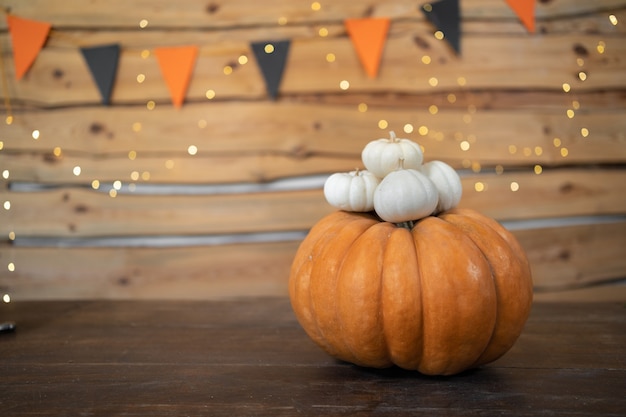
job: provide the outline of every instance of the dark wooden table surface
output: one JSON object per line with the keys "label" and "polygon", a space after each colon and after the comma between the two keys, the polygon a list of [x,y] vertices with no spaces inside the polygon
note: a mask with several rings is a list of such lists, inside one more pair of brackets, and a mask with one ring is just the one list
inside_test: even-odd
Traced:
{"label": "dark wooden table surface", "polygon": [[0,416],[297,416],[301,415],[466,416],[626,416],[626,304],[536,304],[524,332],[512,350],[497,362],[453,377],[428,377],[398,369],[371,370],[336,361],[318,349],[298,326],[287,299],[256,299],[236,301],[208,302],[81,301],[71,302],[14,302],[0,306],[0,321],[16,321],[15,332],[0,334]]}

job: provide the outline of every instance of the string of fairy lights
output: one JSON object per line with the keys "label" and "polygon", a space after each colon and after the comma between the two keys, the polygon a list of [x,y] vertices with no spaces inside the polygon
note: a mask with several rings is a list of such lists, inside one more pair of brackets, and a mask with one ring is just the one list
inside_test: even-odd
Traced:
{"label": "string of fairy lights", "polygon": [[[402,126],[402,131],[407,134],[414,134],[437,141],[444,141],[444,133],[424,124],[418,125],[408,122]],[[575,89],[570,82],[563,82],[560,88],[568,98],[565,113],[566,119],[574,119],[581,106],[580,102],[571,96]],[[15,121],[7,91],[7,79],[4,68],[4,62],[0,61],[0,67],[4,97],[4,105],[6,113],[5,124],[10,127]],[[454,132],[454,138],[462,152],[468,151],[479,139],[472,133]],[[507,147],[511,156],[520,153],[526,157],[542,155],[545,150],[540,146],[519,148],[512,144]],[[150,181],[151,175],[149,171],[132,170],[129,174],[129,180],[126,185],[131,193],[138,181]],[[562,158],[568,158],[569,151],[561,137],[554,136],[552,144]],[[579,69],[577,76],[579,82],[585,82],[588,77],[584,58],[578,56],[575,61]],[[483,168],[479,162],[468,159],[462,159],[462,167],[478,174]],[[469,104],[466,111],[462,116],[463,122],[469,126],[478,110],[474,104]],[[10,255],[0,267],[10,274],[15,273],[18,267]],[[125,184],[123,180],[115,180],[107,191],[113,199]],[[484,181],[476,181],[473,188],[477,192],[484,192],[488,190],[488,183]],[[350,80],[342,79],[338,83],[339,90],[347,92],[350,88]],[[205,93],[206,100],[215,100],[218,94],[214,88],[208,88]],[[601,55],[605,53],[607,46],[606,41],[599,41],[596,47],[596,53]],[[0,173],[5,185],[11,180],[10,169],[2,169]],[[385,118],[375,121],[379,129],[386,131],[389,127],[389,123]],[[458,76],[456,82],[459,88],[468,88],[468,80],[463,76]],[[338,58],[334,52],[328,52],[323,58],[330,64],[336,62]],[[13,208],[7,193],[7,199],[3,201],[1,209],[10,213]],[[188,144],[185,151],[192,156],[199,152],[198,145]],[[16,232],[12,229],[12,225],[8,224],[7,238],[10,243],[16,239]],[[140,133],[143,127],[141,121],[135,121],[130,128],[133,133]],[[0,286],[0,291],[3,303],[9,303],[12,296]],[[245,65],[250,61],[244,53],[237,57],[237,65]],[[31,131],[32,140],[42,140],[42,133],[39,128]],[[356,111],[364,113],[369,110],[368,103],[362,102],[357,105]],[[435,104],[429,104],[428,113],[434,116],[438,114],[440,108]],[[426,80],[431,87],[437,87],[439,83],[437,76],[433,75]],[[422,65],[429,66],[433,60],[430,55],[425,54],[421,58]],[[145,105],[148,112],[154,110],[158,104],[153,100],[148,100]],[[517,192],[521,186],[518,181],[510,181],[510,192]],[[102,190],[102,185],[98,179],[93,179],[90,183],[94,190]],[[454,93],[448,93],[445,100],[453,105],[458,99]],[[321,38],[330,35],[327,27],[320,27],[317,32]],[[137,73],[136,82],[141,85],[146,81],[146,73]],[[223,66],[223,75],[228,76],[234,72],[231,64]],[[129,160],[134,161],[138,158],[137,151],[129,149],[127,156]],[[587,138],[592,134],[588,128],[580,127],[581,138]],[[63,154],[61,147],[56,146],[51,150],[54,156],[60,158]],[[608,19],[611,25],[618,26],[618,18],[613,14],[608,14]],[[323,8],[320,2],[314,1],[310,6],[313,11],[319,11]],[[151,55],[151,50],[145,49],[139,52],[142,59],[148,59]],[[82,175],[82,169],[79,165],[72,167],[72,174],[76,176]],[[149,27],[149,20],[141,19],[138,26],[140,30]],[[542,174],[543,168],[541,164],[535,164],[532,171],[538,175]],[[174,159],[166,159],[164,163],[167,169],[174,169]],[[201,118],[197,123],[198,128],[205,129],[209,123]],[[285,17],[279,17],[277,21],[278,25],[286,25],[289,20]],[[504,167],[498,163],[495,167],[495,174],[504,173]],[[439,40],[443,40],[445,36],[441,31],[436,31],[433,36]],[[273,53],[271,43],[266,46],[265,53]],[[4,142],[0,136],[0,153],[4,148]],[[0,60],[3,55],[0,50]]]}

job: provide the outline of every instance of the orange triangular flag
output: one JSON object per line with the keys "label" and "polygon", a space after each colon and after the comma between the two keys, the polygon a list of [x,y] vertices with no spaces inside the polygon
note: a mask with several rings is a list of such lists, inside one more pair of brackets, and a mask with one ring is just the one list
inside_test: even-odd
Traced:
{"label": "orange triangular flag", "polygon": [[343,22],[350,37],[363,67],[370,78],[375,78],[377,75],[381,58],[390,24],[390,18],[361,18],[357,19],[347,19]]}
{"label": "orange triangular flag", "polygon": [[155,48],[154,51],[160,66],[161,72],[169,90],[172,102],[176,108],[180,108],[183,104],[198,52],[198,46],[181,46],[179,47],[163,47]]}
{"label": "orange triangular flag", "polygon": [[529,32],[534,33],[535,31],[535,0],[505,0],[509,6],[517,15],[520,20],[524,25]]}
{"label": "orange triangular flag", "polygon": [[32,65],[41,49],[42,49],[46,41],[51,28],[51,24],[44,22],[21,18],[8,14],[7,17],[7,22],[11,37],[16,80],[20,80]]}

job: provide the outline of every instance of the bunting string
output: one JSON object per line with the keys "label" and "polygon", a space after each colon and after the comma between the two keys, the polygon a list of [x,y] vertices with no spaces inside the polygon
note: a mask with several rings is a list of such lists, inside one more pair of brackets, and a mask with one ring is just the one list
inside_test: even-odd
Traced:
{"label": "bunting string", "polygon": [[[49,37],[60,39],[79,48],[82,54],[101,95],[103,105],[108,105],[113,88],[121,46],[117,44],[97,46],[87,45],[85,41],[53,30],[51,23],[14,16],[5,8],[0,10],[5,15],[11,38],[15,78],[18,82],[29,70]],[[391,19],[383,17],[365,18],[344,19],[344,25],[363,70],[370,79],[377,78]],[[199,47],[193,45],[180,47],[157,47],[153,49],[172,100],[172,104],[176,107],[182,106],[197,57],[202,55]],[[267,94],[271,99],[275,99],[279,92],[281,79],[286,66],[291,40],[272,41],[251,42],[250,47],[255,57],[266,86]],[[461,40],[459,0],[440,0],[422,4],[420,8],[427,20],[436,27],[435,38],[446,40],[459,56],[461,52]],[[517,16],[528,32],[535,32],[535,8],[536,0],[503,0]],[[7,111],[7,122],[12,121],[12,111],[8,88],[9,84],[4,60],[0,49],[0,66],[5,107]],[[173,59],[171,53],[180,57]],[[163,57],[163,53],[170,57]]]}

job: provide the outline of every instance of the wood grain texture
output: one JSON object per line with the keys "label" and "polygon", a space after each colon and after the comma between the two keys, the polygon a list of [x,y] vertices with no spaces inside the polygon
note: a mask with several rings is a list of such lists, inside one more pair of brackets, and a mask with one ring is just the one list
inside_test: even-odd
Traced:
{"label": "wood grain texture", "polygon": [[[626,214],[626,99],[626,0],[536,2],[537,33],[528,33],[508,5],[501,0],[461,1],[462,55],[455,55],[447,43],[433,39],[433,28],[413,0],[382,0],[370,3],[343,0],[326,3],[316,12],[309,1],[172,1],[99,0],[80,2],[0,0],[0,7],[17,16],[51,22],[53,28],[45,46],[22,81],[14,81],[10,39],[5,20],[0,18],[0,36],[7,87],[0,108],[4,118],[11,103],[12,124],[0,123],[0,239],[7,241],[0,250],[0,291],[19,297],[195,298],[281,293],[282,277],[278,270],[288,264],[294,241],[210,247],[217,270],[210,284],[202,280],[204,246],[136,248],[132,244],[134,237],[176,238],[304,231],[330,210],[315,182],[327,174],[361,168],[360,151],[369,140],[388,136],[390,129],[423,145],[426,160],[441,159],[463,172],[463,204],[500,220],[543,221],[539,227],[516,231],[528,251],[536,271],[538,295],[551,299],[626,299],[619,282],[625,275],[621,218]],[[391,26],[377,79],[366,78],[344,26],[344,18],[391,17]],[[153,52],[155,47],[197,44],[200,51],[183,108],[174,109]],[[111,106],[103,106],[79,48],[118,42],[122,50]],[[270,100],[249,43],[285,39],[292,42],[277,101]],[[42,237],[80,244],[81,239],[116,239],[129,245],[115,248],[11,247],[14,233],[18,240]],[[97,280],[79,280],[75,273],[94,269]],[[106,193],[115,180],[123,187],[114,199]],[[588,223],[572,225],[568,219],[581,217]],[[272,274],[257,274],[253,266],[260,265]],[[349,80],[349,90],[339,89],[340,80]],[[95,179],[101,183],[99,192],[90,189]],[[140,19],[147,19],[148,27],[139,29]],[[271,188],[286,181],[289,189]],[[611,25],[610,14],[620,23]]]}
{"label": "wood grain texture", "polygon": [[[167,247],[27,247],[0,245],[0,261],[12,260],[17,266],[15,271],[0,277],[0,291],[10,292],[15,300],[28,299],[92,299],[96,298],[117,299],[218,299],[258,295],[286,296],[289,270],[300,240],[282,242],[228,244],[215,246]],[[512,231],[528,254],[532,268],[535,291],[539,299],[554,301],[576,300],[583,302],[587,294],[589,300],[617,301],[626,299],[626,285],[615,285],[595,288],[594,285],[608,284],[623,276],[626,266],[626,221],[605,224],[550,227]]]}
{"label": "wood grain texture", "polygon": [[2,336],[0,395],[4,416],[90,414],[171,416],[176,415],[222,416],[237,415],[284,416],[303,415],[408,416],[422,414],[437,416],[498,415],[509,416],[564,415],[618,417],[626,406],[623,393],[626,388],[624,306],[618,303],[588,304],[535,304],[522,335],[509,353],[493,364],[452,377],[434,378],[396,369],[370,370],[332,360],[309,340],[296,321],[286,298],[263,298],[244,301],[212,302],[17,302],[2,306],[2,316],[17,322],[17,333]]}

